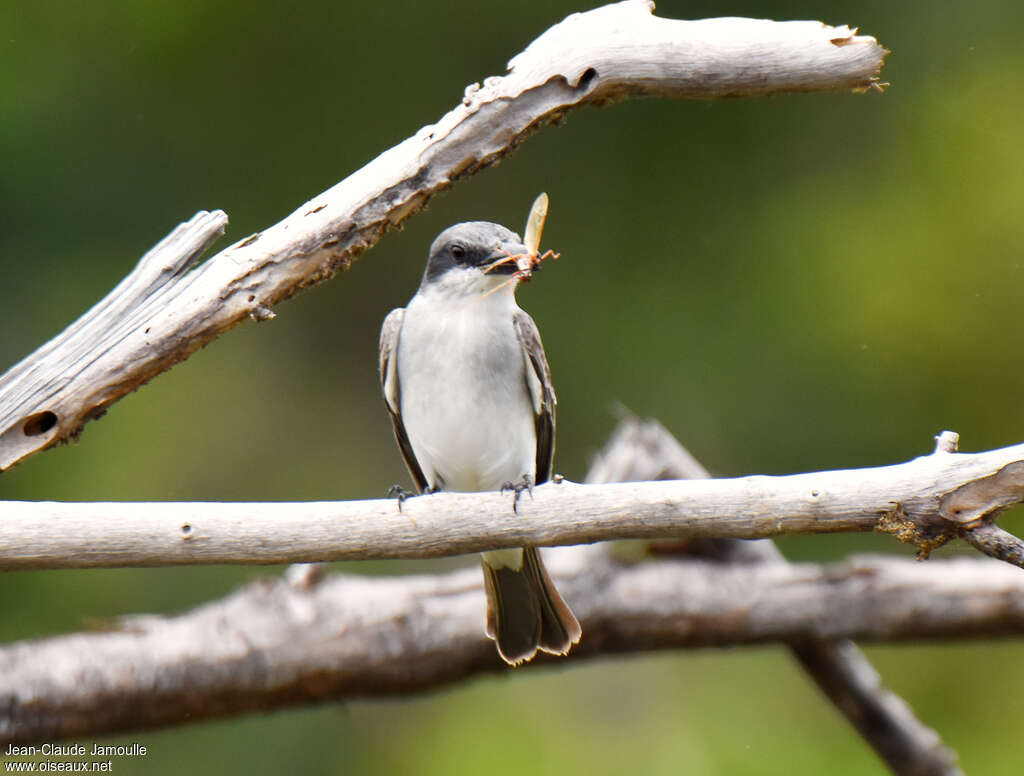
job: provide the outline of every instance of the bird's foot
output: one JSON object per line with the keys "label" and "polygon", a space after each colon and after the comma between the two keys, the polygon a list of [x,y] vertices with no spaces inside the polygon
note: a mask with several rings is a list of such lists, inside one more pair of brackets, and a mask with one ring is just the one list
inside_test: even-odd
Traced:
{"label": "bird's foot", "polygon": [[400,513],[402,510],[402,504],[406,499],[414,497],[419,494],[406,489],[397,484],[394,484],[388,489],[387,494],[389,497],[393,497],[397,499],[398,508]]}
{"label": "bird's foot", "polygon": [[503,493],[507,491],[514,491],[513,511],[517,513],[517,508],[523,491],[528,492],[532,500],[532,494],[534,482],[532,476],[528,475],[523,475],[522,479],[517,482],[507,482],[502,485],[500,492]]}
{"label": "bird's foot", "polygon": [[406,489],[397,484],[390,486],[387,492],[387,496],[396,498],[398,504],[399,512],[402,512],[402,505],[407,499],[416,497],[422,495],[427,495],[440,492],[441,488],[434,485],[420,493]]}

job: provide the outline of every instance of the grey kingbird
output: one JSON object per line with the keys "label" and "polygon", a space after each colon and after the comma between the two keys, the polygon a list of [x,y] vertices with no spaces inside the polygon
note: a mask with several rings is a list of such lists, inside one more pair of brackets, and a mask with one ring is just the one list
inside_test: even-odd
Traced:
{"label": "grey kingbird", "polygon": [[[503,226],[487,222],[465,222],[446,229],[433,241],[420,287],[407,306],[390,312],[381,330],[379,371],[384,394],[400,451],[420,493],[440,491],[473,492],[515,489],[516,493],[550,479],[553,463],[556,397],[536,323],[515,301],[515,290],[522,275],[514,257],[530,255],[519,236]],[[532,659],[538,650],[563,656],[581,636],[579,623],[554,586],[535,547],[484,552],[482,557],[487,603],[486,634],[495,641],[501,658],[513,665]]]}

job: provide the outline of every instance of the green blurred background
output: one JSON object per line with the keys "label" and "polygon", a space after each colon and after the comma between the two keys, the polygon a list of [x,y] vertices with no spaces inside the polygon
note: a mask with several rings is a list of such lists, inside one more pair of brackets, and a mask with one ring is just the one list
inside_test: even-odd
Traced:
{"label": "green blurred background", "polygon": [[[826,94],[717,102],[636,101],[572,114],[566,125],[536,134],[501,165],[462,182],[335,279],[278,307],[274,322],[243,325],[116,405],[75,444],[41,454],[0,477],[0,498],[88,500],[289,500],[370,498],[406,478],[377,389],[376,336],[384,315],[415,292],[430,239],[453,221],[489,218],[520,230],[531,200],[542,189],[553,198],[545,242],[564,256],[518,295],[543,332],[560,400],[557,470],[576,480],[613,427],[616,402],[663,421],[714,473],[725,476],[888,464],[926,453],[939,429],[959,430],[966,451],[1023,441],[1024,335],[1017,320],[1024,279],[1021,4],[1005,0],[968,3],[662,1],[660,15],[692,18],[729,15],[850,23],[890,47],[885,95]],[[14,363],[62,329],[119,281],[144,251],[197,209],[222,208],[232,217],[227,242],[267,226],[457,104],[467,84],[504,71],[505,62],[546,27],[586,5],[569,2],[474,3],[226,2],[4,0],[0,13],[0,370]],[[488,773],[860,774],[881,772],[881,765],[778,648],[635,656],[485,678],[412,700],[349,703],[125,736],[150,747],[144,761],[116,760],[116,773]],[[969,773],[1018,774],[1014,743],[1024,692],[1021,645],[993,642],[868,648],[885,679],[957,748]],[[182,568],[9,574],[0,579],[0,640],[27,639],[81,628],[86,620],[136,612],[178,612],[278,568]],[[858,551],[908,552],[883,537],[819,537],[782,541],[791,559],[830,560]],[[344,565],[370,574],[445,567],[427,562]]]}

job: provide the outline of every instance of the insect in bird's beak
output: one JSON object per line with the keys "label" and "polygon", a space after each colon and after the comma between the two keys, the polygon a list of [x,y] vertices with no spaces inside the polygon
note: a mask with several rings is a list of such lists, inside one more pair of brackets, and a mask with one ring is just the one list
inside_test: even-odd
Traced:
{"label": "insect in bird's beak", "polygon": [[539,269],[542,262],[548,259],[558,259],[560,254],[550,250],[540,254],[539,247],[548,209],[549,199],[547,193],[541,193],[534,202],[526,224],[524,245],[526,252],[513,253],[504,249],[505,255],[490,264],[484,271],[489,272],[513,262],[516,264],[515,279],[521,281],[528,281],[532,276],[533,271]]}
{"label": "insect in bird's beak", "polygon": [[539,248],[549,206],[549,196],[543,191],[534,201],[525,227],[524,241],[527,251],[527,255],[517,257],[517,263],[518,273],[521,281],[528,281],[534,270],[539,268],[542,262],[549,258],[556,259],[561,255],[550,250],[540,255]]}
{"label": "insect in bird's beak", "polygon": [[483,296],[488,296],[512,283],[530,281],[533,272],[539,269],[542,262],[548,259],[558,259],[560,254],[550,249],[542,254],[538,250],[547,215],[549,200],[548,195],[542,192],[533,203],[526,225],[524,245],[525,251],[513,252],[507,249],[499,248],[499,252],[504,254],[487,266],[483,271],[487,273],[497,270],[501,274],[508,274],[508,270],[501,269],[514,262],[516,268],[509,280],[486,292]]}
{"label": "insect in bird's beak", "polygon": [[558,259],[560,254],[548,249],[544,254],[534,253],[521,254],[515,257],[518,271],[516,273],[519,280],[523,282],[527,282],[532,278],[532,273],[540,268],[542,261],[549,259]]}

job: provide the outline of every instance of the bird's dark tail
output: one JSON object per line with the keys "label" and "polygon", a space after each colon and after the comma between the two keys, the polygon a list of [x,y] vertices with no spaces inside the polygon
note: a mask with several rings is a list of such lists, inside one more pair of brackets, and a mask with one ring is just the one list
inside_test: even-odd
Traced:
{"label": "bird's dark tail", "polygon": [[513,666],[533,659],[538,650],[552,654],[565,655],[580,638],[581,630],[579,623],[555,587],[547,573],[536,548],[528,547],[522,550],[522,565],[518,568],[492,566],[485,557],[482,563],[487,597],[486,635],[496,641],[498,651],[503,660]]}

